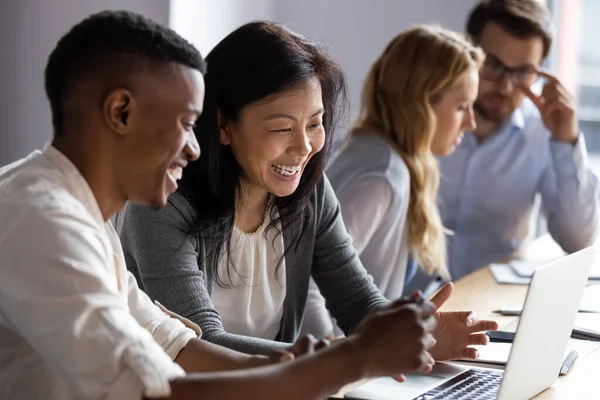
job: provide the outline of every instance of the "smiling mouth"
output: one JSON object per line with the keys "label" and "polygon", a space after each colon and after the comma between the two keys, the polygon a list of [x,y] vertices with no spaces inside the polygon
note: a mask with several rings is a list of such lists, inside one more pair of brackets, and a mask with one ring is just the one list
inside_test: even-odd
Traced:
{"label": "smiling mouth", "polygon": [[179,181],[182,177],[183,173],[183,167],[179,166],[177,166],[170,168],[167,172],[167,173],[174,182],[175,182]]}
{"label": "smiling mouth", "polygon": [[275,164],[270,165],[274,171],[279,174],[285,176],[293,176],[299,173],[302,168],[302,165],[298,165],[294,166]]}

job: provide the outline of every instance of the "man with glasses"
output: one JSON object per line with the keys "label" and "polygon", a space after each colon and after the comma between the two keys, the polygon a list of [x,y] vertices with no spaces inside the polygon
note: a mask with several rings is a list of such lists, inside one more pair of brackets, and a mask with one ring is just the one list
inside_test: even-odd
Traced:
{"label": "man with glasses", "polygon": [[[480,72],[479,94],[474,106],[477,128],[472,132],[467,132],[456,152],[440,160],[441,180],[439,194],[439,203],[444,225],[455,233],[448,238],[449,265],[453,278],[457,279],[492,262],[507,258],[519,251],[527,239],[536,196],[541,195],[541,210],[547,218],[549,232],[565,251],[573,252],[592,244],[598,231],[598,180],[589,167],[584,137],[578,127],[575,99],[557,78],[542,69],[541,64],[548,54],[552,43],[552,20],[548,8],[539,0],[482,0],[472,11],[467,22],[467,32],[486,52],[487,58]],[[540,94],[535,94],[530,87],[538,83],[542,89]]]}

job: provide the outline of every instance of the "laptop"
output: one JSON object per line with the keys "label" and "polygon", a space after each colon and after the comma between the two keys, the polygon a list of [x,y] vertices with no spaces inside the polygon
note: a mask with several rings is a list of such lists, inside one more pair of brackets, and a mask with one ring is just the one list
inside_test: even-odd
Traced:
{"label": "laptop", "polygon": [[430,374],[418,373],[406,374],[407,381],[401,384],[390,378],[377,379],[347,393],[344,397],[349,399],[378,400],[392,399],[396,400],[471,399],[490,399],[511,400],[529,399],[548,388],[557,379],[582,297],[593,262],[595,250],[590,247],[538,267],[533,274],[516,332],[511,351],[504,371],[496,369],[475,367],[450,363],[437,363]]}

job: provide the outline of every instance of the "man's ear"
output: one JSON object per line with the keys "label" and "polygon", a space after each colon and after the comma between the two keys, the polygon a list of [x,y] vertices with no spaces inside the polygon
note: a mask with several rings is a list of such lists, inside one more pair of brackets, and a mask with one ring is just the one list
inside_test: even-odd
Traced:
{"label": "man's ear", "polygon": [[223,115],[222,113],[218,108],[217,113],[217,117],[218,121],[217,121],[219,129],[220,141],[222,145],[229,145],[231,144],[231,140],[230,133],[229,133],[227,120]]}
{"label": "man's ear", "polygon": [[134,102],[132,94],[127,89],[115,89],[107,94],[105,98],[103,110],[104,118],[108,126],[117,134],[124,135],[129,131],[131,124],[131,114]]}

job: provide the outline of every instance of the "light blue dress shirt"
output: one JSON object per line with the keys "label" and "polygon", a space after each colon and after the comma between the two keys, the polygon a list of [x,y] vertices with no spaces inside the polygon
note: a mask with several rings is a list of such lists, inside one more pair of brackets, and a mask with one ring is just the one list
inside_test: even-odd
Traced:
{"label": "light blue dress shirt", "polygon": [[598,231],[599,211],[598,179],[590,169],[583,133],[575,145],[554,141],[542,121],[537,108],[527,99],[497,132],[479,144],[474,135],[467,131],[461,144],[453,154],[439,159],[441,177],[438,201],[444,225],[455,233],[448,240],[449,269],[455,280],[490,263],[506,258],[521,248],[529,233],[530,221],[536,194],[541,194],[541,210],[547,218],[549,232],[557,243],[567,252],[573,252],[592,244]]}

